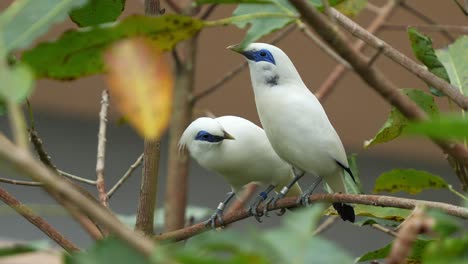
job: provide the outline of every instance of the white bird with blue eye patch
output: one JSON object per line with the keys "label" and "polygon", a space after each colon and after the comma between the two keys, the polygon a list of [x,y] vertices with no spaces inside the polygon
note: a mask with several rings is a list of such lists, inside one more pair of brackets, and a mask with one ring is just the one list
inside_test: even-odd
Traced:
{"label": "white bird with blue eye patch", "polygon": [[[329,120],[321,104],[304,83],[289,57],[280,49],[272,45],[261,43],[253,43],[242,49],[235,45],[227,47],[243,55],[248,61],[257,110],[263,127],[273,148],[280,157],[294,167],[295,177],[293,184],[306,173],[316,176],[325,181],[334,192],[345,193],[344,176],[344,170],[354,179],[348,164],[345,150],[339,137]],[[334,203],[333,205],[343,220],[354,222],[355,218],[353,207],[342,203]],[[304,205],[309,203],[308,197],[317,185],[313,185],[303,195],[301,201]],[[274,203],[287,192],[288,186],[275,197]]]}
{"label": "white bird with blue eye patch", "polygon": [[[224,116],[216,118],[201,117],[192,122],[185,130],[179,142],[180,149],[187,148],[192,156],[202,167],[215,172],[223,176],[231,186],[232,190],[224,201],[220,203],[216,211],[205,224],[215,227],[216,218],[222,226],[222,215],[225,206],[247,183],[255,182],[268,187],[259,195],[254,203],[250,208],[251,213],[260,221],[256,212],[258,204],[266,198],[269,192],[286,184],[294,179],[294,174],[290,165],[279,158],[271,146],[263,129],[246,119],[234,116]],[[299,196],[303,193],[296,182],[291,189],[289,196]],[[266,215],[266,205],[263,214]]]}

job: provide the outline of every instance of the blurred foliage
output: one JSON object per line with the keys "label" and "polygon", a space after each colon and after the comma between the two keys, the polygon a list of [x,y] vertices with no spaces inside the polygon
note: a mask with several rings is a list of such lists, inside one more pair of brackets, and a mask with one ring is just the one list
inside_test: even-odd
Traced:
{"label": "blurred foliage", "polygon": [[467,74],[468,70],[468,36],[465,35],[460,37],[453,43],[446,48],[442,49],[436,50],[436,54],[438,58],[445,67],[447,71],[450,81],[450,83],[458,88],[460,92],[466,96],[468,95],[468,78]]}
{"label": "blurred foliage", "polygon": [[387,172],[382,173],[377,179],[374,188],[373,192],[377,193],[382,192],[388,192],[392,193],[402,191],[412,194],[416,194],[424,190],[429,189],[441,189],[448,188],[448,185],[443,178],[425,171],[418,170],[412,169],[394,169],[394,170]]}
{"label": "blurred foliage", "polygon": [[409,123],[407,128],[405,132],[410,135],[422,135],[427,136],[432,138],[443,139],[453,139],[466,140],[468,137],[468,119],[461,115],[446,115],[442,116],[439,116],[426,121],[417,122],[413,122]]}
{"label": "blurred foliage", "polygon": [[70,12],[70,16],[71,20],[81,27],[91,26],[95,26],[103,23],[112,22],[116,20],[120,15],[123,11],[125,7],[125,0],[88,0],[87,4],[81,7]]}

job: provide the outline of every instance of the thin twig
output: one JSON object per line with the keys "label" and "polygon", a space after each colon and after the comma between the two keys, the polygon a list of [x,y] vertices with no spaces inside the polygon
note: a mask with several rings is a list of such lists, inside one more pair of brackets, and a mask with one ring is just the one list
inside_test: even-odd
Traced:
{"label": "thin twig", "polygon": [[92,180],[77,176],[74,175],[70,173],[60,170],[58,170],[59,174],[65,177],[67,177],[76,181],[84,183],[91,185],[96,185],[97,183],[97,181]]}
{"label": "thin twig", "polygon": [[5,190],[0,187],[0,198],[3,202],[9,206],[31,223],[34,225],[46,235],[69,253],[80,251],[80,250],[77,246],[67,239],[57,230],[41,217],[33,212],[30,208],[23,204],[19,201],[12,195]]}
{"label": "thin twig", "polygon": [[303,32],[305,36],[312,40],[322,51],[328,55],[337,62],[343,65],[348,69],[352,69],[352,68],[347,61],[346,61],[338,55],[337,56],[336,52],[332,49],[325,43],[308,29],[305,25],[304,23],[299,23],[298,28],[299,28],[301,32]]}
{"label": "thin twig", "polygon": [[96,186],[98,191],[99,197],[100,202],[106,207],[108,207],[108,199],[107,194],[105,188],[105,180],[104,175],[105,161],[106,139],[107,116],[109,105],[109,95],[107,89],[103,89],[101,97],[101,108],[99,114],[100,123],[99,121],[98,144],[97,148],[96,171],[96,177],[97,175]]}
{"label": "thin twig", "polygon": [[22,111],[21,107],[18,103],[14,102],[10,102],[8,101],[7,103],[9,119],[12,132],[15,143],[20,147],[24,149],[28,149],[27,131],[26,127],[26,123]]}
{"label": "thin twig", "polygon": [[372,224],[371,227],[375,229],[383,232],[391,236],[395,237],[397,236],[397,232],[395,232],[395,231],[385,227],[379,224]]}
{"label": "thin twig", "polygon": [[141,154],[137,159],[129,168],[126,172],[112,188],[108,191],[107,195],[109,199],[110,199],[116,190],[120,188],[125,181],[131,176],[134,171],[135,170],[140,166],[143,160],[144,154]]}
{"label": "thin twig", "polygon": [[[322,101],[324,101],[331,93],[337,83],[346,72],[346,68],[342,65],[337,65],[328,76],[322,84],[315,93],[316,97]],[[388,19],[398,5],[395,0],[389,0],[386,5],[385,5],[378,10],[380,10],[375,18],[369,25],[366,30],[372,33],[376,33],[387,19]],[[354,43],[353,48],[358,51],[364,48],[365,44],[362,40],[358,40]]]}
{"label": "thin twig", "polygon": [[175,13],[181,14],[183,10],[182,11],[182,7],[181,7],[175,3],[174,4],[173,0],[166,0],[167,3]]}
{"label": "thin twig", "polygon": [[[225,83],[229,81],[247,67],[247,61],[243,62],[230,71],[228,72],[214,83],[207,88],[196,94],[196,95],[192,96],[191,103],[194,104],[201,99],[209,95],[217,90],[222,87]],[[269,43],[275,44],[286,37],[290,33],[294,31],[296,25],[292,25],[279,32]]]}
{"label": "thin twig", "polygon": [[16,180],[4,178],[0,178],[0,182],[16,185],[33,186],[42,186],[43,184],[39,182],[29,181]]}
{"label": "thin twig", "polygon": [[436,32],[445,31],[459,33],[464,34],[468,34],[468,27],[466,26],[450,25],[422,25],[418,24],[414,25],[403,25],[389,24],[385,24],[382,26],[382,30],[401,30],[405,31],[409,28],[407,27],[412,27],[416,28],[421,31],[431,31]]}
{"label": "thin twig", "polygon": [[211,4],[206,10],[200,17],[200,19],[204,20],[208,18],[217,7],[219,5],[215,4]]}
{"label": "thin twig", "polygon": [[361,39],[375,48],[381,48],[383,54],[399,64],[422,80],[445,94],[464,110],[468,110],[468,98],[459,92],[459,89],[436,76],[421,65],[415,62],[411,59],[382,40],[378,38],[335,9],[331,8],[330,12],[333,14],[339,24],[345,29],[355,36]]}
{"label": "thin twig", "polygon": [[[412,14],[428,24],[437,25],[438,23],[418,10],[408,5],[405,1],[401,1],[400,4],[400,6]],[[445,37],[451,42],[455,41],[454,40],[453,36],[447,31],[442,29],[441,34]]]}
{"label": "thin twig", "polygon": [[[290,0],[308,24],[312,28],[329,44],[334,48],[336,52],[349,62],[361,79],[365,82],[391,104],[397,108],[404,116],[411,120],[424,120],[428,119],[428,114],[414,102],[401,92],[399,87],[392,82],[376,67],[368,67],[368,60],[362,54],[351,47],[343,33],[337,29],[316,10],[312,7],[304,0]],[[461,162],[464,166],[468,166],[468,149],[462,144],[432,139],[432,141],[442,149],[446,153],[452,156]],[[349,20],[343,15],[332,8],[331,11],[340,23]],[[435,76],[435,84],[439,81],[444,85],[449,84]],[[461,98],[453,96],[454,102],[458,99],[464,101],[468,101],[468,98]],[[360,28],[360,26],[351,21],[353,29]],[[384,54],[388,54],[387,50],[384,46],[383,50]],[[444,89],[443,90],[450,98],[450,93]],[[376,41],[375,45],[379,45],[380,41]],[[424,69],[423,69],[425,73],[431,73]],[[352,32],[361,31],[359,30],[353,30]],[[449,86],[444,88],[450,89]]]}
{"label": "thin twig", "polygon": [[[54,173],[36,160],[27,152],[15,146],[4,137],[0,136],[0,160],[9,164],[18,172],[27,176],[36,181],[43,183],[46,190],[57,195],[51,196],[57,200],[65,200],[69,203],[74,205],[82,212],[101,224],[113,234],[125,241],[131,246],[147,256],[152,255],[155,245],[150,240],[129,229],[118,220],[109,210],[81,192],[70,182]],[[69,210],[71,207],[64,207]]]}
{"label": "thin twig", "polygon": [[[333,203],[337,202],[355,204],[362,204],[375,206],[401,208],[404,209],[413,209],[418,205],[423,205],[429,208],[436,208],[441,210],[448,214],[464,219],[468,219],[468,209],[466,208],[445,203],[403,198],[398,197],[375,195],[349,194],[334,193],[332,194],[316,194],[309,196],[309,200],[311,203],[318,202]],[[199,223],[192,226],[182,229],[157,235],[153,238],[157,240],[170,240],[179,241],[212,229],[210,227],[206,227],[204,223]],[[251,216],[250,211],[241,208],[240,210],[224,215],[222,219],[226,225],[242,220]],[[286,208],[294,208],[302,206],[297,204],[297,197],[285,197],[287,198],[280,199],[274,207],[270,204],[267,211],[271,211]],[[258,213],[263,212],[263,203],[257,209]],[[216,227],[220,227],[219,221],[216,221]]]}
{"label": "thin twig", "polygon": [[323,232],[328,229],[338,220],[338,216],[330,216],[316,228],[313,233],[313,236],[315,236]]}

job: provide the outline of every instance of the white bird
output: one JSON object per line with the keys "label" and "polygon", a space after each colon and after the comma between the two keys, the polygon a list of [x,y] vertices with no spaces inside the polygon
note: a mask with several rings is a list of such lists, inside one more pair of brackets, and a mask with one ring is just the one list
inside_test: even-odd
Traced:
{"label": "white bird", "polygon": [[[185,130],[179,142],[180,149],[187,148],[194,159],[203,167],[224,177],[232,187],[232,192],[228,193],[226,200],[220,203],[216,211],[206,224],[214,227],[216,219],[223,225],[221,217],[225,206],[245,185],[251,182],[255,182],[268,187],[264,192],[260,193],[255,203],[249,208],[259,221],[256,209],[259,203],[267,198],[269,192],[286,184],[294,179],[294,174],[290,165],[279,158],[271,146],[263,129],[246,119],[234,116],[224,116],[216,118],[201,117],[192,122]],[[289,196],[299,196],[303,193],[297,183],[292,186]],[[266,205],[263,213],[266,215]]]}
{"label": "white bird", "polygon": [[[344,176],[345,169],[354,180],[347,161],[345,150],[339,137],[329,120],[321,104],[304,83],[289,57],[280,49],[272,45],[261,43],[253,43],[241,50],[236,44],[227,48],[242,54],[248,61],[257,110],[262,125],[273,148],[280,157],[294,167],[295,173],[295,182],[306,173],[323,178],[334,192],[345,193]],[[343,219],[354,222],[355,216],[353,208],[349,205],[340,203],[333,203],[334,207]],[[308,204],[308,197],[312,192],[315,186],[306,191],[303,196],[302,202]]]}

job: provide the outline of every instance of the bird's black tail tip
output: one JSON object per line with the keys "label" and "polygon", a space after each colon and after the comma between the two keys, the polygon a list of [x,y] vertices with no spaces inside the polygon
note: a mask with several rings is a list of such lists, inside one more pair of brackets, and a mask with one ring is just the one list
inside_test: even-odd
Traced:
{"label": "bird's black tail tip", "polygon": [[353,207],[347,204],[341,203],[333,203],[333,206],[343,220],[344,221],[349,221],[353,223],[355,222],[355,215]]}

